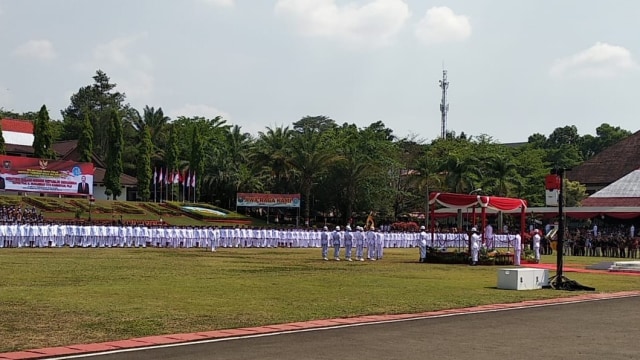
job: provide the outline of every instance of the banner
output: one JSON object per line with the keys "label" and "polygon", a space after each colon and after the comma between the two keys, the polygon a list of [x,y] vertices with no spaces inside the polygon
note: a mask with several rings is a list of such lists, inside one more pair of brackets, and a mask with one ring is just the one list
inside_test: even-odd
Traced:
{"label": "banner", "polygon": [[93,195],[93,185],[94,165],[90,163],[81,163],[63,160],[48,160],[24,157],[0,155],[0,190],[47,193]]}
{"label": "banner", "polygon": [[254,207],[287,207],[300,208],[300,194],[272,194],[250,193],[237,193],[237,206]]}

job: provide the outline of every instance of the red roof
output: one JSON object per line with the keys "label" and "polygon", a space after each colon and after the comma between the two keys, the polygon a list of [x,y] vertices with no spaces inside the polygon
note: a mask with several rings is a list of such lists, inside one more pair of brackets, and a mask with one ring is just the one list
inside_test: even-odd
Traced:
{"label": "red roof", "polygon": [[591,207],[640,207],[640,197],[590,197],[581,202],[581,205],[586,208]]}
{"label": "red roof", "polygon": [[33,122],[29,120],[12,119],[8,118],[4,118],[0,120],[0,125],[3,131],[18,132],[20,133],[33,134],[34,128]]}

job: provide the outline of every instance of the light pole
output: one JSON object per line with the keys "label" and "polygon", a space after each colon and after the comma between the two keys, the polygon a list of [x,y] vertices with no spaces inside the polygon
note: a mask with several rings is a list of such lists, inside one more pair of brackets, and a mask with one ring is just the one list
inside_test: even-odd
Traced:
{"label": "light pole", "polygon": [[[477,188],[468,193],[470,194],[468,195],[472,195],[480,193],[483,191],[482,188]],[[467,233],[469,230],[469,208],[467,208]],[[475,219],[474,220],[475,222]]]}

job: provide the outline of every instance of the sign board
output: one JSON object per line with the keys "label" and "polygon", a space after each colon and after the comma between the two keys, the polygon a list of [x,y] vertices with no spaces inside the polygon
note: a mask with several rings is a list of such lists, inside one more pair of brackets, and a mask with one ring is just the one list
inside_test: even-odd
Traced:
{"label": "sign board", "polygon": [[81,163],[63,160],[49,160],[16,156],[0,155],[0,190],[47,193],[56,194],[79,194],[88,196],[93,194],[93,187],[94,165],[90,163]]}
{"label": "sign board", "polygon": [[252,207],[287,207],[300,208],[300,194],[273,194],[251,193],[237,193],[237,206]]}
{"label": "sign board", "polygon": [[546,206],[558,206],[558,198],[559,190],[555,189],[553,190],[546,190],[545,200]]}

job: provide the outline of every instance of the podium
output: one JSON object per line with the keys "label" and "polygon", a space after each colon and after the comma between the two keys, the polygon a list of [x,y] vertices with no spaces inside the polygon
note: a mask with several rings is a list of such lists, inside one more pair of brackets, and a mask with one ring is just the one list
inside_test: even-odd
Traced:
{"label": "podium", "polygon": [[516,290],[531,290],[540,289],[545,286],[548,286],[549,282],[549,273],[547,269],[525,268],[504,268],[498,270],[498,282],[497,286],[499,289]]}

